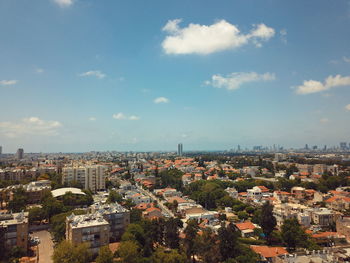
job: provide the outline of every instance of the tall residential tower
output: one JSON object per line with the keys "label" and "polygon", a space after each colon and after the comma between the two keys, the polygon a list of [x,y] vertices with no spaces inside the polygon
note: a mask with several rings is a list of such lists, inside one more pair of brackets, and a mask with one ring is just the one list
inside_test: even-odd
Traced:
{"label": "tall residential tower", "polygon": [[184,144],[180,143],[178,145],[178,155],[181,156],[183,155],[183,145]]}

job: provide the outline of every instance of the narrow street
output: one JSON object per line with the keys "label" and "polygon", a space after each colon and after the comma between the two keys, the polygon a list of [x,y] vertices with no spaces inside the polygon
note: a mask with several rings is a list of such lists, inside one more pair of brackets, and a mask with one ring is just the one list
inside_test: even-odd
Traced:
{"label": "narrow street", "polygon": [[39,231],[34,231],[32,235],[30,236],[37,237],[40,239],[39,250],[39,263],[51,263],[53,262],[51,258],[51,257],[53,254],[53,246],[54,246],[53,242],[51,238],[51,233],[46,230],[43,230]]}
{"label": "narrow street", "polygon": [[164,205],[163,201],[162,201],[153,194],[152,193],[148,191],[143,189],[143,188],[136,184],[136,188],[137,187],[139,191],[148,196],[154,201],[157,201],[157,203],[160,209],[162,210],[163,214],[167,215],[174,218],[176,216]]}

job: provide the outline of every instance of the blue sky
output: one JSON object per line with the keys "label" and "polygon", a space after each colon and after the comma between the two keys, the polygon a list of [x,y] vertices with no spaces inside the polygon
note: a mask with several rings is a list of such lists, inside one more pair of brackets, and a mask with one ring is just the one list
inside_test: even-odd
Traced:
{"label": "blue sky", "polygon": [[182,142],[185,150],[216,150],[235,148],[239,143],[242,147],[279,144],[288,147],[301,147],[307,143],[311,145],[335,145],[342,141],[350,141],[350,1],[311,0],[307,1],[251,0],[233,1],[180,0],[176,1],[58,0],[1,0],[0,5],[0,88],[1,107],[0,116],[0,143],[6,152],[13,152],[20,146],[27,152],[57,152],[101,150],[155,150],[176,150],[177,143]]}

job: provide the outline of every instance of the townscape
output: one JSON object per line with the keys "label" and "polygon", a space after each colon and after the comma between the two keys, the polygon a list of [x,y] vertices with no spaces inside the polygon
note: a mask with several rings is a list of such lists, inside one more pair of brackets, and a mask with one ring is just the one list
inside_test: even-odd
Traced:
{"label": "townscape", "polygon": [[0,0],[0,263],[350,263],[350,0],[35,0]]}
{"label": "townscape", "polygon": [[[350,154],[347,147],[329,151],[303,149],[299,150],[261,150],[217,152],[183,152],[183,145],[179,143],[177,152],[92,152],[77,154],[25,154],[21,148],[14,154],[1,154],[0,197],[1,210],[0,219],[2,260],[12,260],[16,258],[21,262],[41,262],[42,256],[49,262],[143,262],[311,262],[347,262],[350,258],[350,177]],[[61,261],[76,257],[81,261]]]}

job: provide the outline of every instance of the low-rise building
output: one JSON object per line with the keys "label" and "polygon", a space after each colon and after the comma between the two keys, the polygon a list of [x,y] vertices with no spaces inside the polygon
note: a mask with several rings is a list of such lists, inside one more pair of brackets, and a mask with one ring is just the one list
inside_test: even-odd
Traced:
{"label": "low-rise building", "polygon": [[110,235],[109,237],[111,242],[119,241],[126,228],[129,225],[130,221],[130,211],[126,209],[122,206],[117,203],[106,204],[98,203],[94,203],[90,208],[91,212],[93,213],[97,213],[103,216],[104,219],[109,223],[110,229]]}
{"label": "low-rise building", "polygon": [[292,187],[291,189],[291,193],[293,196],[295,198],[299,200],[302,199],[304,199],[305,195],[305,188],[296,186],[297,187]]}
{"label": "low-rise building", "polygon": [[277,257],[283,255],[287,255],[288,253],[288,252],[285,248],[281,247],[275,247],[263,246],[251,245],[250,248],[261,257],[259,262],[274,262]]}
{"label": "low-rise building", "polygon": [[145,218],[150,219],[160,218],[163,217],[163,216],[160,209],[156,207],[151,207],[146,209],[144,209],[146,210],[142,212],[142,216]]}
{"label": "low-rise building", "polygon": [[13,213],[0,214],[0,228],[3,228],[5,233],[4,238],[5,248],[11,248],[15,246],[21,247],[26,252],[28,248],[28,212],[21,212],[19,213]]}
{"label": "low-rise building", "polygon": [[345,196],[341,195],[337,195],[332,197],[331,197],[325,201],[328,208],[338,211],[342,211],[346,210],[350,208],[350,197]]}
{"label": "low-rise building", "polygon": [[110,227],[108,221],[104,219],[102,215],[98,213],[93,214],[79,215],[71,215],[66,218],[66,239],[70,241],[74,244],[89,243],[89,249],[95,256],[98,252],[100,247],[105,246],[109,244],[110,231]]}
{"label": "low-rise building", "polygon": [[328,226],[333,223],[333,215],[332,211],[326,208],[318,208],[320,209],[315,209],[312,213],[312,218],[314,223],[320,226]]}
{"label": "low-rise building", "polygon": [[236,223],[235,226],[239,232],[240,232],[242,237],[250,237],[254,236],[254,229],[257,228],[253,223],[249,221],[247,221],[240,223]]}
{"label": "low-rise building", "polygon": [[238,191],[233,187],[231,188],[229,187],[224,190],[229,194],[229,196],[235,199],[238,199]]}
{"label": "low-rise building", "polygon": [[150,197],[142,194],[138,192],[134,191],[130,191],[125,194],[125,198],[128,199],[132,200],[132,202],[136,205],[140,204],[141,203],[151,203],[152,201]]}
{"label": "low-rise building", "polygon": [[181,193],[176,190],[177,189],[171,188],[165,188],[163,189],[156,189],[155,188],[154,193],[159,196],[163,196],[164,198],[176,196],[181,196]]}
{"label": "low-rise building", "polygon": [[[305,213],[309,213],[310,208],[304,205],[291,203],[281,203],[283,204],[278,204],[274,206],[273,210],[273,214],[276,219],[277,225],[279,227],[281,227],[285,219],[297,218],[298,220],[298,215],[301,214]],[[304,219],[304,217],[299,218],[303,220],[299,221],[300,224],[304,223],[307,223],[306,227],[307,226],[309,225],[308,220]]]}
{"label": "low-rise building", "polygon": [[257,200],[261,200],[265,195],[265,197],[269,197],[270,196],[269,191],[265,186],[255,186],[251,189],[247,189],[247,197],[248,199]]}
{"label": "low-rise building", "polygon": [[336,231],[339,233],[343,234],[348,242],[350,242],[350,217],[340,217],[336,222]]}

